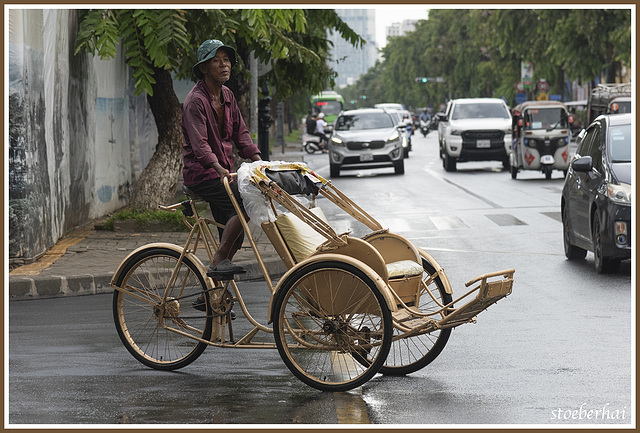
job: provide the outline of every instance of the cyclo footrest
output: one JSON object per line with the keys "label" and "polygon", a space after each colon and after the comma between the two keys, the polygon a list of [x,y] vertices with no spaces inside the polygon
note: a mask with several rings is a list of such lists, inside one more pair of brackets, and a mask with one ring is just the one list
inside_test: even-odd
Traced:
{"label": "cyclo footrest", "polygon": [[404,332],[430,332],[438,328],[437,321],[429,317],[420,316],[420,312],[409,307],[400,309],[392,314],[393,319],[397,326],[408,329]]}
{"label": "cyclo footrest", "polygon": [[[512,292],[514,269],[481,275],[466,283],[466,288],[477,282],[481,283],[466,294],[454,301],[453,304],[460,302],[461,300],[475,291],[478,292],[475,298],[460,307],[454,309],[450,309],[448,314],[438,321],[438,328],[451,328],[465,323],[474,322],[477,315]],[[487,280],[496,277],[502,277],[501,279],[490,281]]]}
{"label": "cyclo footrest", "polygon": [[[466,288],[479,281],[479,284],[464,295],[442,308],[439,313],[444,314],[431,317],[441,317],[440,321],[429,317],[415,308],[410,307],[402,308],[392,314],[394,325],[401,330],[410,334],[421,333],[428,333],[440,329],[452,328],[466,323],[475,322],[477,315],[501,299],[509,295],[512,290],[514,269],[482,275],[466,283]],[[477,291],[476,297],[459,307],[454,309],[455,304],[461,303],[463,299]],[[501,276],[501,279],[491,281],[487,280]]]}

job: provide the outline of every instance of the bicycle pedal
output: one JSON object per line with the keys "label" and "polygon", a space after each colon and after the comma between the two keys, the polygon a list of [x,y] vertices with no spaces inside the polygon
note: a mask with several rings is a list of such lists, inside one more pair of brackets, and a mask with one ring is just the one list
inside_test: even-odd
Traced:
{"label": "bicycle pedal", "polygon": [[210,271],[206,273],[208,274],[206,275],[217,281],[226,281],[233,280],[234,278],[234,274],[230,273],[220,273],[212,271]]}

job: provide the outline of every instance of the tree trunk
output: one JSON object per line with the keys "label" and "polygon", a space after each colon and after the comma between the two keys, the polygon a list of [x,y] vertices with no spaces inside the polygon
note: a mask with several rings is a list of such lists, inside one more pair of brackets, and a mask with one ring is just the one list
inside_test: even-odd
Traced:
{"label": "tree trunk", "polygon": [[132,194],[131,206],[138,209],[157,209],[160,204],[169,204],[173,199],[182,166],[182,150],[183,136],[180,123],[182,116],[182,107],[174,91],[172,78],[170,72],[162,69],[154,69],[156,82],[153,86],[153,96],[146,96],[154,117],[159,137],[155,152],[148,164],[141,174]]}
{"label": "tree trunk", "polygon": [[563,66],[559,66],[558,68],[556,81],[555,86],[555,93],[561,95],[564,101],[565,95],[565,72]]}

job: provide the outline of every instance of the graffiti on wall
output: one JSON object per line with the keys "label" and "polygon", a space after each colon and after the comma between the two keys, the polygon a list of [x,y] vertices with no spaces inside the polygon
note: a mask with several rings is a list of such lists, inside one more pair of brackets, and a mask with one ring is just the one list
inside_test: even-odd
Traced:
{"label": "graffiti on wall", "polygon": [[33,258],[44,252],[68,231],[127,205],[133,184],[148,162],[157,142],[157,131],[144,97],[134,97],[128,71],[121,53],[112,60],[101,60],[87,54],[73,55],[73,43],[78,26],[77,11],[60,9],[9,9],[9,153],[8,163],[9,179],[9,258]]}

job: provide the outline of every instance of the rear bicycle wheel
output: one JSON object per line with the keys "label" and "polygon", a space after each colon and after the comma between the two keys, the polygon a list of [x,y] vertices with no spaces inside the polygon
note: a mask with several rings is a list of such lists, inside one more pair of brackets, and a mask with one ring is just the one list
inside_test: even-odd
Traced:
{"label": "rear bicycle wheel", "polygon": [[[174,281],[170,284],[172,272],[178,264],[180,254],[172,249],[161,247],[152,247],[138,252],[125,262],[116,284],[122,290],[115,290],[113,300],[113,312],[116,329],[121,340],[129,352],[140,362],[150,367],[161,370],[173,370],[181,368],[196,360],[209,345],[193,338],[201,338],[208,341],[211,337],[212,325],[208,294],[204,278],[194,263],[188,258],[183,258]],[[192,308],[192,303],[203,294],[207,308],[207,312],[201,312]],[[185,335],[167,329],[168,326],[185,334]]]}
{"label": "rear bicycle wheel", "polygon": [[[346,391],[362,385],[376,374],[386,359],[391,343],[392,322],[390,311],[382,294],[373,281],[361,270],[349,264],[335,261],[313,263],[292,273],[283,284],[274,301],[274,336],[278,351],[285,364],[296,377],[308,385],[323,391]],[[366,353],[366,362],[360,362]]]}
{"label": "rear bicycle wheel", "polygon": [[[399,376],[416,372],[431,363],[442,351],[447,343],[451,333],[451,328],[434,331],[430,333],[403,338],[399,338],[403,333],[394,328],[393,337],[394,337],[389,354],[380,372],[385,375]],[[422,256],[423,274],[423,283],[417,307],[422,313],[435,313],[448,303],[452,302],[452,295],[446,292],[440,276],[432,277],[435,273],[435,266]],[[430,316],[437,320],[444,316]]]}

